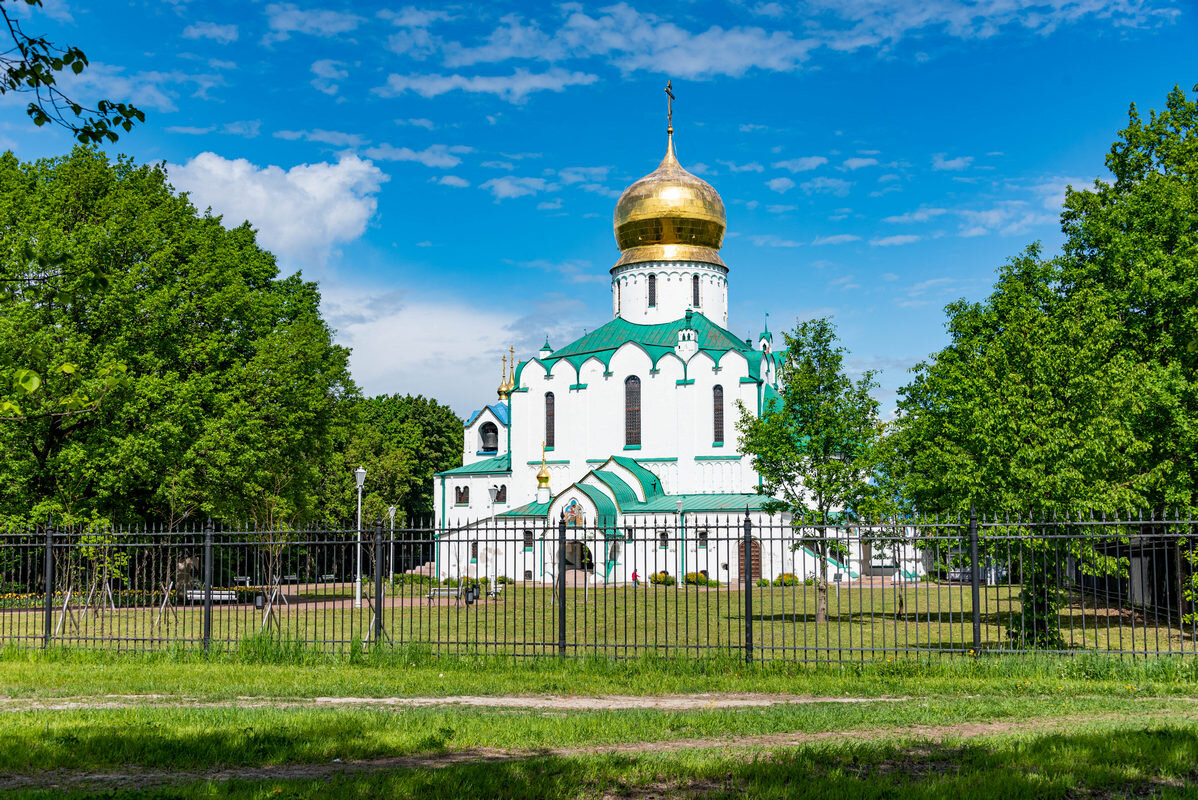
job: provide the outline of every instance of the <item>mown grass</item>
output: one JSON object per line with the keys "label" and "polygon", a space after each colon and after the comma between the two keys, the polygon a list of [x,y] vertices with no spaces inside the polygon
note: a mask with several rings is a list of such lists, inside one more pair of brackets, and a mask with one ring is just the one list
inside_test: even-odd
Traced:
{"label": "mown grass", "polygon": [[[973,647],[971,593],[968,584],[919,583],[887,588],[854,584],[829,594],[827,621],[815,623],[816,589],[806,585],[753,588],[753,616],[746,622],[743,592],[684,585],[667,586],[570,588],[565,593],[566,642],[572,651],[622,656],[648,651],[700,655],[705,648],[737,648],[750,627],[761,657],[805,658],[851,662],[878,656],[867,651],[966,651]],[[558,610],[551,587],[538,583],[509,584],[501,597],[469,605],[446,601],[426,603],[427,585],[402,586],[384,601],[384,625],[393,641],[432,645],[444,652],[499,651],[552,656],[558,642]],[[332,649],[369,637],[373,612],[366,604],[356,610],[346,600],[344,587],[287,587],[290,603],[274,605],[269,625],[252,603],[216,604],[212,610],[212,636],[219,641],[237,641],[266,629],[287,638],[325,643]],[[1055,620],[1067,648],[1129,652],[1195,652],[1195,631],[1181,622],[1179,612],[1158,618],[1075,594],[1061,608]],[[57,605],[53,615],[54,641],[69,646],[111,641],[113,647],[167,647],[178,640],[196,648],[203,634],[202,609],[194,603],[160,612],[157,601],[110,610],[76,608],[65,618]],[[1011,619],[1021,610],[1017,585],[982,586],[980,597],[980,649],[1003,650],[1011,648]],[[40,608],[0,615],[0,640],[23,638],[40,643],[45,619]]]}
{"label": "mown grass", "polygon": [[1133,658],[1091,654],[1069,657],[1028,655],[969,658],[928,657],[850,664],[745,663],[738,652],[700,658],[573,659],[435,655],[425,647],[400,647],[330,653],[299,643],[257,636],[236,649],[206,653],[189,649],[129,653],[75,650],[26,651],[10,647],[0,652],[0,694],[11,697],[55,697],[115,694],[157,694],[215,700],[240,697],[419,696],[537,694],[661,694],[715,692],[807,693],[820,695],[1015,696],[1081,695],[1124,696],[1198,695],[1198,659],[1183,657]]}
{"label": "mown grass", "polygon": [[[722,751],[718,750],[574,756],[540,756],[499,762],[458,764],[438,769],[392,770],[309,779],[201,781],[142,789],[110,789],[102,794],[107,797],[251,798],[382,797],[474,798],[483,797],[542,798],[618,797],[813,798],[970,798],[974,800],[1020,800],[1024,798],[1133,797],[1191,797],[1198,772],[1198,729],[1173,724],[1134,726],[1123,723],[1099,723],[1064,732],[1030,736],[1005,736],[966,741],[863,741],[812,744],[783,750]],[[73,798],[96,795],[95,789],[54,789],[13,793],[28,798]]]}
{"label": "mown grass", "polygon": [[1058,698],[942,698],[880,703],[783,705],[758,708],[675,712],[646,710],[547,712],[468,708],[313,709],[220,707],[84,709],[6,713],[0,723],[0,772],[28,772],[51,769],[102,770],[130,764],[157,769],[191,769],[345,761],[429,753],[447,749],[496,748],[508,749],[579,748],[635,742],[662,742],[676,739],[737,737],[782,733],[889,729],[902,730],[914,726],[1106,716],[1187,721],[1194,710],[1167,699]]}

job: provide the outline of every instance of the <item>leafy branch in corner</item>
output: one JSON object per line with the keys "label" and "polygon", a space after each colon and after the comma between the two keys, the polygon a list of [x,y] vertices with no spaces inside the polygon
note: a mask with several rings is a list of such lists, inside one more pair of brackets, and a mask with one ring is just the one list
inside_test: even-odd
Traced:
{"label": "leafy branch in corner", "polygon": [[[128,133],[136,122],[144,122],[145,114],[131,104],[102,99],[92,108],[70,98],[58,87],[57,74],[67,70],[78,76],[90,64],[83,51],[77,47],[59,48],[44,37],[26,35],[15,14],[0,0],[0,14],[12,40],[12,46],[0,53],[0,94],[17,93],[31,93],[35,99],[27,105],[27,114],[38,127],[51,123],[69,129],[78,141],[85,144],[99,144],[118,141],[118,129]],[[42,7],[42,0],[9,0],[31,6]]]}

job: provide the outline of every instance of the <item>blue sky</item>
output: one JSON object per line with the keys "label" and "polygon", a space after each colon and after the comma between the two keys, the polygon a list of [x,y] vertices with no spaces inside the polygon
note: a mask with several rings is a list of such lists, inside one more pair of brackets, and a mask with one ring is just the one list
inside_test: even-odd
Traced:
{"label": "blue sky", "polygon": [[[1037,239],[1052,253],[1061,243],[1057,215],[1065,183],[1084,184],[1106,174],[1102,162],[1133,101],[1146,113],[1174,86],[1198,82],[1196,9],[1170,0],[812,0],[805,2],[506,3],[403,5],[356,3],[49,0],[26,21],[27,30],[83,47],[93,66],[67,89],[82,98],[132,99],[148,120],[110,150],[167,166],[173,184],[232,225],[249,218],[286,273],[297,270],[321,284],[327,317],[353,351],[353,375],[367,393],[422,393],[447,401],[461,414],[493,398],[503,351],[530,357],[547,335],[556,347],[610,319],[609,269],[618,256],[611,230],[612,207],[623,187],[654,168],[665,150],[665,80],[674,82],[676,143],[680,162],[715,185],[727,204],[729,227],[722,254],[730,269],[730,328],[741,335],[757,334],[767,311],[774,331],[816,314],[834,316],[855,369],[881,369],[881,398],[889,410],[910,366],[945,344],[943,305],[957,297],[984,298],[999,265]],[[0,145],[27,159],[60,154],[71,146],[67,134],[35,129],[22,114],[23,99],[0,102]]]}

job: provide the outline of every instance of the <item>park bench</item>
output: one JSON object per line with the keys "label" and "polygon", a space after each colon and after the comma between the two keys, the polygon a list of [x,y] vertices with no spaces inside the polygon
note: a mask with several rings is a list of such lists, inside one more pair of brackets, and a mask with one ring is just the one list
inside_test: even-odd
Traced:
{"label": "park bench", "polygon": [[499,599],[503,592],[505,584],[495,582],[497,583],[492,584],[487,593],[488,597]]}
{"label": "park bench", "polygon": [[434,599],[445,598],[452,598],[459,603],[462,597],[463,586],[455,587],[435,587],[431,588],[426,598],[430,604]]}
{"label": "park bench", "polygon": [[286,575],[282,577],[282,582],[291,583],[298,583],[299,579],[298,575],[293,574],[291,575]]}
{"label": "park bench", "polygon": [[[213,602],[237,602],[238,599],[236,591],[224,589],[213,589],[211,593]],[[201,589],[191,589],[185,591],[185,598],[187,602],[204,602],[205,598],[205,590]]]}
{"label": "park bench", "polygon": [[328,573],[319,576],[320,582],[333,582],[336,576],[332,573]]}
{"label": "park bench", "polygon": [[234,576],[233,581],[234,585],[243,585],[248,588],[250,584],[251,580],[251,576]]}

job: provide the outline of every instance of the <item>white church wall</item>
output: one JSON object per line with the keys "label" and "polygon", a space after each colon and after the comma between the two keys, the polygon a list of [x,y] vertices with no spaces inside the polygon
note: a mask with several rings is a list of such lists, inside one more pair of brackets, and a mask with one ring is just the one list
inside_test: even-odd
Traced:
{"label": "white church wall", "polygon": [[[694,308],[721,326],[727,325],[727,286],[726,269],[702,262],[646,262],[631,265],[613,270],[612,290],[614,315],[638,324],[655,324],[674,321],[682,317],[688,308]],[[648,278],[651,274],[656,276],[656,306],[648,306]],[[700,277],[700,306],[693,307],[693,275]]]}

